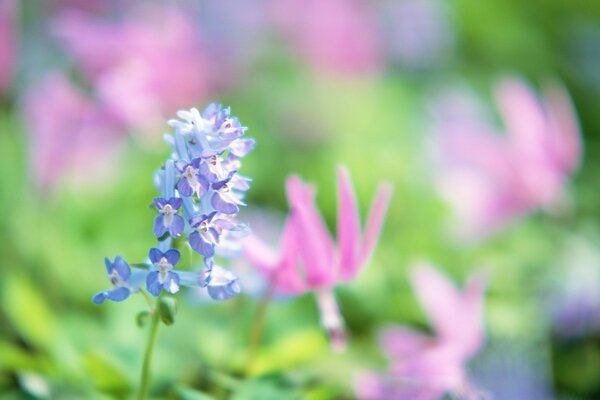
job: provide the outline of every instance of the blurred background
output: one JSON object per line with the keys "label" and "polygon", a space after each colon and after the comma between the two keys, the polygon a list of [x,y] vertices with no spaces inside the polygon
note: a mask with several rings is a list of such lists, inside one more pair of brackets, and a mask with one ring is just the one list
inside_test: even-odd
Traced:
{"label": "blurred background", "polygon": [[[428,319],[418,303],[408,278],[412,263],[428,259],[461,285],[473,270],[483,267],[489,279],[485,300],[486,344],[466,368],[471,381],[493,399],[600,399],[600,198],[597,190],[600,75],[600,3],[591,1],[443,0],[218,0],[176,1],[0,0],[0,367],[0,399],[43,398],[63,399],[128,398],[135,392],[147,331],[136,326],[135,315],[146,306],[141,298],[96,306],[90,296],[107,287],[103,257],[121,255],[132,262],[141,261],[154,241],[150,203],[156,194],[152,175],[170,153],[162,138],[175,111],[216,101],[229,106],[258,144],[245,160],[241,173],[254,179],[242,217],[258,230],[277,232],[287,209],[284,186],[286,176],[296,173],[318,187],[317,202],[332,233],[336,225],[335,167],[342,163],[350,169],[363,217],[379,181],[393,182],[395,191],[378,247],[370,264],[351,284],[338,287],[336,293],[350,333],[349,349],[343,354],[331,353],[311,295],[275,299],[267,311],[263,343],[251,374],[242,366],[257,305],[256,277],[242,259],[235,262],[244,294],[226,303],[206,302],[191,293],[181,294],[176,324],[161,331],[153,371],[153,392],[157,398],[307,399],[353,399],[353,378],[363,371],[385,371],[389,362],[376,341],[381,327],[399,324],[430,331]],[[565,154],[566,164],[538,162],[536,151],[511,153],[506,139],[511,133],[510,114],[533,124],[542,117],[557,121],[555,153]],[[474,134],[447,147],[446,140],[456,130]],[[551,196],[536,199],[546,175]],[[511,100],[498,95],[506,87],[515,89]],[[458,170],[467,174],[451,181],[447,173]],[[529,183],[510,183],[522,174],[529,176]],[[494,162],[473,161],[472,152]]]}

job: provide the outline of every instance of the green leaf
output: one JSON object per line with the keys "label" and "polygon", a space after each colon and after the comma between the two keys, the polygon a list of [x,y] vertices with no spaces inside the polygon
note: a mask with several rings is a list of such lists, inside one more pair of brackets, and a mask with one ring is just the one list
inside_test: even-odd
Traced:
{"label": "green leaf", "polygon": [[216,399],[212,396],[194,389],[184,386],[178,386],[176,389],[177,394],[180,396],[181,400],[214,400]]}
{"label": "green leaf", "polygon": [[41,349],[49,349],[56,339],[56,323],[50,310],[47,305],[47,301],[42,296],[38,288],[34,287],[31,282],[23,277],[15,275],[10,275],[5,278],[2,293],[2,307],[7,317],[12,324],[24,340],[30,344],[36,346]]}
{"label": "green leaf", "polygon": [[301,396],[297,389],[292,386],[288,381],[279,376],[263,376],[263,377],[247,381],[240,385],[231,398],[231,400],[278,400],[282,399],[291,400],[301,399]]}
{"label": "green leaf", "polygon": [[83,359],[83,363],[96,388],[104,392],[112,395],[116,397],[123,397],[131,392],[131,385],[128,378],[125,375],[113,362],[101,354],[93,352],[94,353],[87,353]]}

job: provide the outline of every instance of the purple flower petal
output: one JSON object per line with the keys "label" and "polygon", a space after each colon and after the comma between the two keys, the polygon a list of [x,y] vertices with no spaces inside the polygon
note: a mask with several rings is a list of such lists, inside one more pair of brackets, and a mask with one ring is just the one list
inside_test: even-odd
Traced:
{"label": "purple flower petal", "polygon": [[175,197],[171,197],[167,202],[169,204],[173,207],[174,210],[178,210],[181,208],[183,201],[183,199]]}
{"label": "purple flower petal", "polygon": [[202,159],[199,157],[194,159],[188,164],[192,166],[197,170],[198,169],[199,169],[202,162]]}
{"label": "purple flower petal", "polygon": [[164,215],[161,214],[157,216],[156,217],[154,221],[153,233],[157,238],[163,236],[167,230],[167,229],[164,224]]}
{"label": "purple flower petal", "polygon": [[183,173],[188,165],[185,161],[180,161],[182,160],[178,161],[177,161],[175,165],[179,173]]}
{"label": "purple flower petal", "polygon": [[161,284],[160,284],[158,279],[159,275],[158,271],[153,271],[148,274],[146,281],[146,285],[148,292],[155,296],[158,296],[160,292],[161,288]]}
{"label": "purple flower petal", "polygon": [[214,246],[212,243],[206,242],[200,233],[194,230],[189,236],[189,243],[192,249],[206,257],[212,257],[214,254]]}
{"label": "purple flower petal", "polygon": [[173,294],[179,291],[179,278],[178,274],[170,271],[167,275],[166,279],[162,286],[166,291]]}
{"label": "purple flower petal", "polygon": [[208,182],[215,182],[218,178],[216,174],[211,171],[210,167],[207,162],[203,162],[200,167],[199,170],[200,175],[204,177]]}
{"label": "purple flower petal", "polygon": [[240,288],[237,280],[239,278],[229,271],[215,265],[212,269],[210,276],[210,281],[207,286],[207,290],[210,297],[216,300],[226,300],[231,298],[240,293]]}
{"label": "purple flower petal", "polygon": [[172,266],[176,265],[180,258],[180,254],[178,250],[174,249],[170,249],[163,254],[163,255]]}
{"label": "purple flower petal", "polygon": [[154,264],[158,263],[160,259],[164,256],[164,253],[157,248],[151,248],[149,252],[149,257],[152,263]]}
{"label": "purple flower petal", "polygon": [[119,302],[124,300],[129,297],[130,293],[129,289],[125,287],[120,287],[115,289],[114,289],[107,292],[107,298],[113,301]]}
{"label": "purple flower petal", "polygon": [[234,155],[238,157],[243,157],[253,150],[255,146],[255,140],[250,138],[246,139],[237,139],[230,143],[230,152]]}
{"label": "purple flower petal", "polygon": [[158,197],[153,200],[153,203],[159,210],[164,208],[164,206],[169,202],[165,200],[165,199],[161,197]]}
{"label": "purple flower petal", "polygon": [[117,256],[113,265],[113,267],[117,272],[120,277],[124,280],[128,280],[130,276],[131,272],[130,268],[128,264],[122,257],[118,256]]}
{"label": "purple flower petal", "polygon": [[182,177],[183,178],[180,178],[177,184],[177,189],[182,196],[190,197],[193,193],[193,189],[186,178]]}
{"label": "purple flower petal", "polygon": [[215,192],[211,199],[211,204],[216,210],[225,214],[234,214],[239,211],[239,207],[235,204],[229,203],[223,200],[219,193]]}
{"label": "purple flower petal", "polygon": [[96,294],[92,299],[93,303],[98,304],[100,304],[104,302],[104,301],[108,296],[108,291],[104,291]]}
{"label": "purple flower petal", "polygon": [[181,235],[184,229],[185,223],[185,221],[183,217],[179,215],[175,215],[174,214],[172,223],[169,228],[169,232],[172,237],[177,237]]}

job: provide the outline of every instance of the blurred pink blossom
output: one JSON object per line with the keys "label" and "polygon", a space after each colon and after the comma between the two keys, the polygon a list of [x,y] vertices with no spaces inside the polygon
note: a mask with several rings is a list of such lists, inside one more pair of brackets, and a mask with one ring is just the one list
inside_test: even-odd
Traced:
{"label": "blurred pink blossom", "polygon": [[54,186],[63,175],[75,177],[91,186],[96,185],[99,176],[108,172],[111,163],[108,158],[114,151],[119,138],[119,130],[115,121],[109,114],[95,105],[65,77],[59,73],[50,73],[37,85],[31,88],[26,95],[23,109],[29,135],[30,164],[34,179],[38,186],[44,189]]}
{"label": "blurred pink blossom", "polygon": [[178,109],[203,101],[211,89],[212,66],[203,49],[198,29],[182,10],[167,6],[155,6],[130,10],[122,19],[109,21],[79,11],[66,11],[57,17],[54,24],[54,31],[61,40],[77,65],[81,67],[99,101],[129,128],[143,130],[158,126],[168,116]]}
{"label": "blurred pink blossom", "polygon": [[7,91],[11,83],[15,69],[17,60],[17,19],[18,15],[17,10],[17,2],[13,0],[0,0],[0,95]]}
{"label": "blurred pink blossom", "polygon": [[291,295],[297,295],[314,290],[321,312],[322,324],[330,334],[334,348],[344,346],[344,327],[332,290],[337,284],[351,281],[367,262],[374,248],[381,229],[392,192],[391,186],[387,184],[380,185],[371,207],[365,230],[361,233],[359,214],[354,193],[348,171],[341,166],[338,170],[338,208],[337,245],[333,240],[314,202],[314,189],[295,176],[289,177],[287,181],[287,194],[291,212],[284,225],[280,247],[278,255],[256,236],[251,236],[246,239],[244,252],[247,260],[269,279],[276,292]]}
{"label": "blurred pink blossom", "polygon": [[495,92],[506,134],[499,134],[494,126],[485,119],[469,99],[459,99],[450,106],[450,112],[442,110],[444,116],[437,125],[439,158],[441,163],[439,170],[439,182],[442,195],[451,205],[454,210],[458,237],[468,240],[481,239],[529,212],[541,208],[552,209],[560,205],[564,198],[564,190],[570,176],[577,170],[581,156],[581,139],[576,116],[566,92],[557,85],[547,86],[545,98],[539,99],[524,82],[511,79],[500,82]]}
{"label": "blurred pink blossom", "polygon": [[380,337],[380,343],[384,352],[391,360],[391,366],[387,375],[371,373],[361,376],[356,385],[357,396],[363,400],[431,400],[440,399],[445,394],[451,393],[462,398],[473,398],[475,391],[468,382],[465,370],[465,363],[479,351],[484,342],[483,317],[483,296],[485,281],[481,276],[475,275],[470,278],[463,291],[459,291],[445,276],[429,265],[420,265],[413,273],[412,282],[416,295],[430,319],[434,332],[434,336],[429,336],[404,327],[391,327],[384,330]]}
{"label": "blurred pink blossom", "polygon": [[275,22],[284,32],[301,57],[306,58],[309,63],[315,67],[330,72],[356,74],[376,72],[381,68],[382,58],[380,52],[376,19],[372,9],[367,3],[356,0],[272,0],[271,5]]}

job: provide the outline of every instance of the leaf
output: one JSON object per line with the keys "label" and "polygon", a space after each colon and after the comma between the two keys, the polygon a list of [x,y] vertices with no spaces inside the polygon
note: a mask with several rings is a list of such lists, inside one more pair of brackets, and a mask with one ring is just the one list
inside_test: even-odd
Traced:
{"label": "leaf", "polygon": [[291,400],[301,399],[300,395],[296,389],[280,382],[270,379],[257,379],[253,380],[247,381],[240,385],[230,400],[278,400],[282,399]]}
{"label": "leaf", "polygon": [[216,399],[212,396],[194,389],[184,386],[178,386],[176,389],[177,394],[180,396],[181,400],[214,400]]}
{"label": "leaf", "polygon": [[123,397],[129,393],[130,393],[132,388],[128,378],[125,375],[114,363],[101,354],[97,353],[87,353],[83,358],[83,363],[93,383],[99,390],[117,397]]}
{"label": "leaf", "polygon": [[5,312],[8,319],[26,342],[41,349],[49,349],[55,340],[57,331],[56,327],[56,323],[46,301],[42,296],[39,290],[31,284],[31,282],[24,278],[16,275],[10,275],[5,278],[2,293],[2,307]]}

